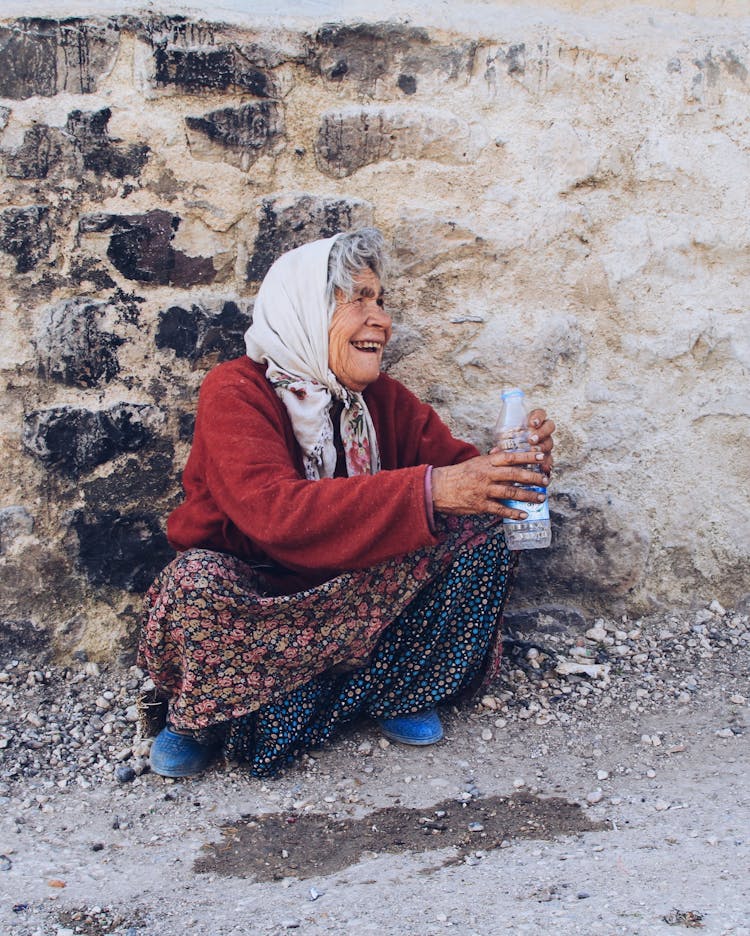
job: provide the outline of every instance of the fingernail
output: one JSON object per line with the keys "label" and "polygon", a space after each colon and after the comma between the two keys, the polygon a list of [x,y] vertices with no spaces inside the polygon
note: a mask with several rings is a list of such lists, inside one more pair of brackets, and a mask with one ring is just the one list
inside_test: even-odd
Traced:
{"label": "fingernail", "polygon": [[538,461],[540,461],[544,459],[544,453],[540,453],[542,452],[535,454],[535,459]]}
{"label": "fingernail", "polygon": [[524,520],[528,518],[528,514],[524,512],[521,512],[521,519],[523,519]]}
{"label": "fingernail", "polygon": [[539,437],[537,435],[533,435],[530,437],[530,441],[533,443],[535,443],[539,441]]}
{"label": "fingernail", "polygon": [[540,502],[543,502],[546,498],[546,496],[542,494],[538,494],[537,496],[537,500]]}
{"label": "fingernail", "polygon": [[532,424],[535,428],[539,426],[540,424],[540,420],[538,419],[534,419],[533,421],[532,419]]}

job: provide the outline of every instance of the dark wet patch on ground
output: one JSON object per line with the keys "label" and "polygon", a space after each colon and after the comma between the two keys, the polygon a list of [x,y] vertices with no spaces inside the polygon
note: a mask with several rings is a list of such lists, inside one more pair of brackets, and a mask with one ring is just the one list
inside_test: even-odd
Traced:
{"label": "dark wet patch on ground", "polygon": [[456,854],[450,861],[460,860],[473,852],[493,850],[514,839],[552,839],[561,835],[608,828],[605,824],[591,822],[578,805],[559,798],[543,799],[519,792],[511,797],[485,797],[464,803],[450,799],[422,809],[412,809],[396,806],[379,809],[359,819],[338,819],[320,814],[243,816],[235,825],[222,827],[223,841],[204,846],[204,855],[195,861],[194,868],[197,872],[267,881],[293,877],[301,879],[334,873],[380,853],[423,852],[454,847]]}

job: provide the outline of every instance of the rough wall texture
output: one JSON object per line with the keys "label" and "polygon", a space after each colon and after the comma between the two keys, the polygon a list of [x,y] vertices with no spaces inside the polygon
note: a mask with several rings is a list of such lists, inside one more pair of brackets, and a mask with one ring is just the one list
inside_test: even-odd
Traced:
{"label": "rough wall texture", "polygon": [[565,607],[585,613],[682,604],[714,596],[730,603],[750,590],[748,502],[749,224],[750,133],[747,23],[675,16],[623,35],[603,17],[570,25],[551,19],[463,34],[395,23],[318,24],[315,28],[225,25],[170,16],[133,15],[75,19],[21,19],[0,23],[0,285],[3,467],[0,473],[0,606],[7,640],[107,655],[132,647],[142,591],[171,554],[163,535],[165,514],[180,498],[179,475],[188,451],[198,386],[210,365],[241,353],[257,284],[280,251],[340,229],[375,222],[390,240],[394,260],[388,298],[398,326],[389,357],[390,370],[438,409],[458,433],[486,447],[503,385],[518,384],[553,413],[560,427],[553,502],[554,546],[526,561],[515,603]]}

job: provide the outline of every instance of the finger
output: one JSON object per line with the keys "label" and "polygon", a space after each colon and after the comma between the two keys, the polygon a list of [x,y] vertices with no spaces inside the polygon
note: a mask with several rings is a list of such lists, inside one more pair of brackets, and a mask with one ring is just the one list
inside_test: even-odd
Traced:
{"label": "finger", "polygon": [[493,448],[490,453],[490,462],[493,467],[501,467],[517,465],[525,465],[531,463],[542,462],[545,456],[542,451],[537,452],[509,451]]}
{"label": "finger", "polygon": [[546,419],[546,411],[540,408],[532,410],[529,414],[528,420],[529,426],[533,429],[537,429],[543,424]]}
{"label": "finger", "polygon": [[552,435],[556,428],[555,424],[552,420],[546,419],[536,427],[531,427],[534,431],[530,434],[529,439],[532,443],[536,443],[548,438]]}
{"label": "finger", "polygon": [[524,487],[516,487],[512,485],[496,485],[492,492],[493,498],[498,498],[502,500],[511,500],[522,501],[532,503],[543,503],[547,496],[542,492]]}

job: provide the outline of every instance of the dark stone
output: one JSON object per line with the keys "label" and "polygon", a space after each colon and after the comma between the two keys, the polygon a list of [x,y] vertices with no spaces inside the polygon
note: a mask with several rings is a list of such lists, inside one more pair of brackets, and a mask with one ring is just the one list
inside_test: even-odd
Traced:
{"label": "dark stone", "polygon": [[184,412],[179,414],[178,421],[178,431],[180,440],[188,443],[192,442],[195,426],[196,417],[194,412]]}
{"label": "dark stone", "polygon": [[337,233],[372,224],[372,206],[367,202],[349,199],[304,195],[289,202],[273,196],[264,199],[260,209],[259,229],[254,243],[252,255],[247,266],[247,278],[251,281],[261,281],[273,262],[283,253],[315,239],[330,237]]}
{"label": "dark stone", "polygon": [[81,513],[74,517],[72,525],[79,542],[79,562],[87,577],[94,585],[109,586],[139,593],[146,591],[158,573],[174,556],[174,551],[169,546],[159,521],[155,516],[145,513],[122,514],[113,510],[93,515]]}
{"label": "dark stone", "polygon": [[25,132],[22,145],[5,156],[8,177],[23,179],[45,179],[55,168],[59,168],[68,175],[75,175],[77,154],[73,140],[62,130],[44,125],[38,125]]}
{"label": "dark stone", "polygon": [[414,75],[400,74],[398,78],[397,84],[400,90],[406,94],[411,95],[415,93],[417,89],[417,80]]}
{"label": "dark stone", "polygon": [[525,56],[526,48],[524,43],[509,46],[505,55],[505,59],[507,64],[507,71],[509,75],[522,75],[525,73],[526,63]]}
{"label": "dark stone", "polygon": [[73,284],[103,291],[115,288],[116,284],[108,272],[96,259],[85,257],[71,260],[69,276],[70,280]]}
{"label": "dark stone", "polygon": [[186,287],[202,283],[211,283],[217,274],[210,257],[192,257],[175,250],[171,244],[174,234],[180,223],[180,218],[162,210],[157,209],[142,215],[109,216],[106,221],[100,216],[99,223],[115,227],[107,252],[108,259],[126,278],[142,282]]}
{"label": "dark stone", "polygon": [[39,262],[48,255],[53,238],[48,218],[49,207],[42,205],[35,205],[22,208],[7,208],[0,215],[0,249],[16,257],[16,272],[26,273],[34,269]]}
{"label": "dark stone", "polygon": [[67,120],[67,131],[76,141],[82,156],[84,168],[91,170],[100,175],[108,174],[119,180],[127,176],[138,176],[148,158],[149,146],[142,144],[134,144],[127,146],[121,146],[108,135],[107,128],[111,113],[109,107],[95,112],[84,112],[77,110],[70,113]]}
{"label": "dark stone", "polygon": [[119,510],[140,508],[157,504],[164,496],[174,492],[179,488],[179,479],[175,473],[173,462],[174,448],[169,440],[160,439],[152,442],[147,451],[140,453],[138,457],[128,457],[111,475],[85,482],[80,487],[88,511],[99,512],[115,508]]}
{"label": "dark stone", "polygon": [[234,302],[226,301],[218,312],[193,304],[190,309],[174,306],[161,313],[156,338],[157,348],[171,348],[179,358],[187,358],[193,362],[210,355],[217,361],[229,360],[244,353],[244,334],[253,319],[249,312],[243,312]]}
{"label": "dark stone", "polygon": [[116,57],[119,46],[119,34],[116,26],[112,21],[69,19],[60,20],[22,18],[9,25],[0,26],[0,97],[24,100],[35,95],[51,96],[65,91],[80,94],[90,93],[96,90],[98,79],[110,69]]}
{"label": "dark stone", "polygon": [[48,631],[29,620],[14,620],[2,619],[0,623],[0,665],[4,665],[12,659],[23,660],[35,660],[46,659],[50,650],[51,637]]}
{"label": "dark stone", "polygon": [[123,784],[131,782],[136,778],[136,772],[132,767],[127,765],[118,765],[115,770],[115,778],[119,784]]}
{"label": "dark stone", "polygon": [[48,310],[41,335],[37,342],[38,362],[40,375],[67,385],[91,387],[108,382],[119,373],[120,368],[115,349],[123,343],[123,339],[99,327],[109,307],[108,303],[80,297],[63,301]]}
{"label": "dark stone", "polygon": [[322,27],[313,38],[315,53],[313,68],[331,82],[352,82],[360,92],[370,95],[376,91],[378,81],[387,81],[392,87],[395,82],[407,95],[415,92],[418,74],[434,73],[443,78],[454,79],[463,74],[469,76],[477,46],[475,42],[458,43],[448,46],[433,43],[427,30],[393,23],[362,23],[351,25],[332,24]]}
{"label": "dark stone", "polygon": [[5,129],[8,123],[11,113],[11,109],[4,106],[0,106],[0,132]]}
{"label": "dark stone", "polygon": [[506,631],[528,635],[536,633],[547,633],[551,634],[562,633],[572,634],[583,633],[590,625],[586,618],[578,609],[554,605],[537,607],[525,610],[506,609],[503,616]]}
{"label": "dark stone", "polygon": [[154,48],[155,78],[158,85],[175,85],[181,89],[189,92],[233,90],[248,93],[256,97],[272,97],[275,93],[273,81],[268,74],[247,61],[240,48],[234,45],[188,49],[171,47],[164,40]]}
{"label": "dark stone", "polygon": [[46,466],[55,470],[65,477],[74,478],[124,453],[137,451],[152,444],[154,437],[154,424],[160,420],[162,414],[156,408],[145,404],[131,404],[123,403],[106,410],[95,411],[66,406],[31,412],[24,420],[24,446]]}
{"label": "dark stone", "polygon": [[211,112],[201,117],[186,116],[185,121],[188,128],[200,132],[213,141],[225,146],[234,147],[247,151],[259,151],[268,147],[283,131],[282,121],[278,106],[275,102],[265,101],[234,108],[225,108]]}

